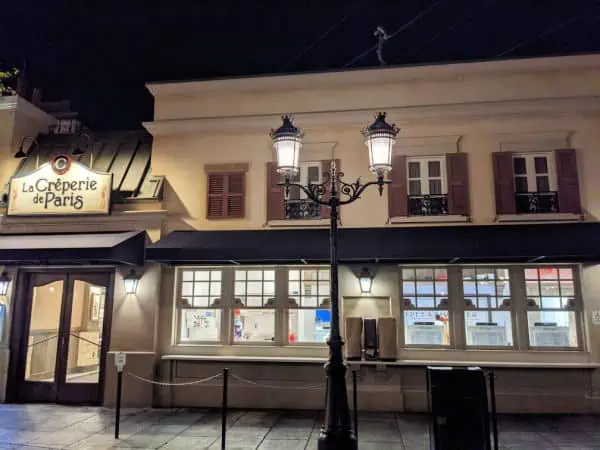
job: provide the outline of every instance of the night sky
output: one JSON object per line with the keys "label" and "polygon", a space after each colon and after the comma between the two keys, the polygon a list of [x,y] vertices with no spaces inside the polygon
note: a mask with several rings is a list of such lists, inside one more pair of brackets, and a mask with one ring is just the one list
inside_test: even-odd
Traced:
{"label": "night sky", "polygon": [[70,99],[86,124],[95,130],[139,128],[142,121],[152,120],[152,98],[143,85],[150,81],[198,79],[276,73],[333,70],[379,66],[375,51],[369,51],[377,42],[372,32],[381,24],[392,37],[384,46],[384,58],[389,65],[399,65],[596,52],[600,52],[600,0],[347,0],[343,1],[321,0],[172,0],[168,1],[130,0],[11,0],[5,2],[0,17],[0,67],[26,67],[26,75],[32,85],[41,87],[47,100]]}

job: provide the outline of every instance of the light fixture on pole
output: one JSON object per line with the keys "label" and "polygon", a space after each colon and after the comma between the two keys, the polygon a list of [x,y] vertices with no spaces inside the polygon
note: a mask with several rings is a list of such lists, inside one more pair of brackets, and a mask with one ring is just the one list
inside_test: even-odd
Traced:
{"label": "light fixture on pole", "polygon": [[135,294],[137,290],[138,283],[140,278],[133,269],[124,277],[124,285],[125,293],[128,294]]}
{"label": "light fixture on pole", "polygon": [[[90,144],[93,145],[93,140],[91,136],[89,134],[85,133],[81,133],[79,134],[78,134],[75,140],[75,147],[73,151],[71,153],[72,156],[80,156],[86,153],[86,151],[90,146]],[[85,138],[88,142],[88,143],[85,150],[81,148],[80,144],[80,140],[81,138]]]}
{"label": "light fixture on pole", "polygon": [[360,289],[362,294],[370,294],[374,277],[374,275],[370,272],[368,268],[363,268],[360,273],[358,279],[359,279]]}
{"label": "light fixture on pole", "polygon": [[370,170],[379,177],[383,176],[392,169],[392,165],[393,147],[395,143],[395,138],[399,131],[395,124],[390,125],[385,121],[386,113],[380,112],[376,114],[374,122],[363,130],[363,135],[365,136],[366,142],[369,152],[369,156]]}
{"label": "light fixture on pole", "polygon": [[338,223],[339,207],[353,202],[358,199],[366,188],[375,184],[382,196],[384,184],[390,184],[384,177],[391,169],[391,160],[393,147],[398,130],[397,126],[387,124],[384,113],[378,113],[374,122],[363,131],[369,148],[370,170],[377,175],[377,180],[363,183],[358,178],[355,182],[347,183],[342,180],[343,174],[337,170],[335,160],[331,161],[329,175],[324,183],[305,185],[291,181],[293,175],[297,174],[302,132],[293,125],[289,116],[283,116],[283,125],[270,133],[277,160],[277,169],[283,179],[282,185],[287,198],[291,186],[297,187],[306,194],[307,199],[330,209],[330,279],[331,319],[330,336],[328,340],[329,356],[325,367],[327,379],[325,421],[318,440],[318,450],[357,450],[357,439],[351,427],[345,376],[346,370],[342,349],[343,343],[340,332],[338,287]]}
{"label": "light fixture on pole", "polygon": [[10,283],[10,279],[5,271],[3,271],[0,275],[0,296],[6,296],[8,292],[8,288]]}
{"label": "light fixture on pole", "polygon": [[277,129],[272,129],[270,135],[273,143],[273,147],[275,151],[277,164],[277,171],[285,178],[290,178],[297,174],[299,170],[299,156],[302,145],[302,135],[300,130],[293,125],[291,117],[285,114],[282,118],[282,125]]}

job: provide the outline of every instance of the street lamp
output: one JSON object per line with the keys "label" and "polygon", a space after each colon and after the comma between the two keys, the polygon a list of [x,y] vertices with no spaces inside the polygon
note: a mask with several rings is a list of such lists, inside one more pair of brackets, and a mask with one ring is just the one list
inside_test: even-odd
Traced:
{"label": "street lamp", "polygon": [[[305,186],[291,181],[292,177],[298,173],[302,134],[287,115],[282,117],[283,123],[279,129],[270,131],[277,160],[277,170],[282,175],[286,198],[289,194],[289,188],[295,186],[302,190],[310,200],[330,209],[330,268],[331,328],[328,342],[329,356],[325,367],[327,379],[325,422],[321,430],[318,446],[319,450],[350,450],[357,449],[356,436],[351,428],[345,377],[346,371],[342,350],[343,342],[340,334],[338,286],[338,210],[340,206],[351,203],[358,199],[368,186],[377,185],[381,196],[384,185],[390,182],[385,180],[385,176],[391,169],[392,150],[398,130],[397,126],[388,124],[385,120],[385,113],[377,113],[374,122],[363,131],[369,151],[370,169],[377,177],[376,181],[371,181],[363,184],[358,178],[353,184],[342,181],[343,173],[337,171],[335,160],[332,159],[330,172],[323,183]],[[327,191],[329,196],[325,198]]]}

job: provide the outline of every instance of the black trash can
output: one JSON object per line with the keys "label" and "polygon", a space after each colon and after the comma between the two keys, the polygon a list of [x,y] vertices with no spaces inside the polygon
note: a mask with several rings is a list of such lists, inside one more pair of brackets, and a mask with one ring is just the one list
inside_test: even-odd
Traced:
{"label": "black trash can", "polygon": [[487,388],[486,377],[480,368],[427,367],[427,377],[431,423],[431,430],[430,434],[431,448],[435,450],[491,450]]}

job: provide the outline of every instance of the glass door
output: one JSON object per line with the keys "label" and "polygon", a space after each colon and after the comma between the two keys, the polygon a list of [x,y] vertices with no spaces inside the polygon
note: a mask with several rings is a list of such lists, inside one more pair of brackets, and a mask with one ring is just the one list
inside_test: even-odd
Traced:
{"label": "glass door", "polygon": [[34,401],[85,404],[95,404],[101,401],[108,327],[105,313],[110,275],[93,273],[37,274],[31,276],[29,317],[25,329],[24,341],[26,345],[24,355],[22,384],[19,395],[21,401]]}

